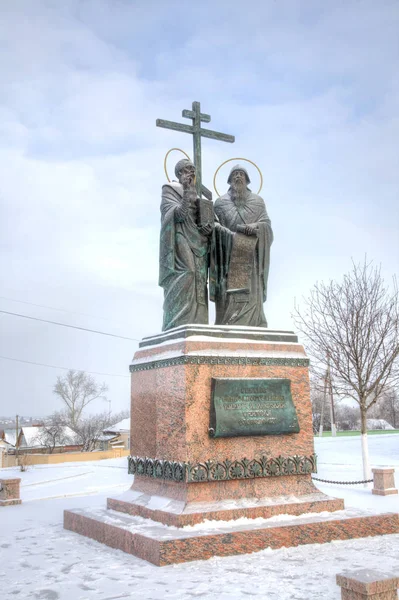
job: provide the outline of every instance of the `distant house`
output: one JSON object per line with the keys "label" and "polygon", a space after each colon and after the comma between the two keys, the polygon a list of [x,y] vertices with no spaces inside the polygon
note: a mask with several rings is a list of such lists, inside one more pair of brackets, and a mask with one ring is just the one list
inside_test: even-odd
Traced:
{"label": "distant house", "polygon": [[6,467],[5,458],[6,454],[10,451],[15,450],[15,442],[16,434],[15,430],[8,430],[0,429],[0,468]]}
{"label": "distant house", "polygon": [[114,425],[103,430],[103,434],[100,439],[100,448],[103,450],[118,449],[130,449],[130,418],[127,418]]}
{"label": "distant house", "polygon": [[16,433],[15,429],[10,430],[4,429],[0,429],[0,446],[8,450],[9,449],[15,448],[16,437]]}
{"label": "distant house", "polygon": [[81,450],[82,446],[76,442],[76,435],[70,427],[64,426],[59,434],[52,439],[44,426],[31,426],[29,427],[21,427],[18,438],[18,446],[20,450],[30,453],[45,453],[49,451],[55,453],[77,451]]}
{"label": "distant house", "polygon": [[[375,419],[369,418],[371,419],[367,419],[367,429],[370,430],[394,430],[394,427],[385,420],[383,419]],[[359,430],[360,428],[360,421],[359,423]]]}

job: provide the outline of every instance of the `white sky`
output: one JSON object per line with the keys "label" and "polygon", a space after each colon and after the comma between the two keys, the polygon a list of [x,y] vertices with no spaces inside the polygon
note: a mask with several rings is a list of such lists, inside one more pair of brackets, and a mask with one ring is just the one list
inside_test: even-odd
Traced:
{"label": "white sky", "polygon": [[[214,170],[225,159],[242,155],[256,161],[265,176],[263,195],[275,230],[266,313],[271,328],[292,328],[290,315],[295,297],[299,300],[317,280],[341,277],[353,260],[362,260],[365,253],[382,267],[387,281],[397,270],[399,255],[399,177],[398,144],[399,122],[399,3],[395,0],[286,0],[209,2],[101,0],[16,0],[2,5],[0,33],[0,251],[0,309],[136,338],[160,332],[162,316],[162,290],[157,287],[160,189],[164,182],[163,158],[169,147],[179,146],[192,155],[192,143],[188,135],[155,128],[156,117],[183,122],[180,111],[198,99],[202,110],[213,117],[208,127],[237,136],[235,145],[203,140],[204,182],[211,189]],[[113,411],[129,407],[128,367],[137,343],[0,314],[0,356],[121,376],[97,376],[109,385]],[[23,414],[43,415],[61,407],[51,391],[56,376],[64,371],[0,359],[0,415]],[[227,166],[218,180],[218,188],[226,189]],[[249,167],[255,192],[259,184],[256,172]],[[64,310],[46,309],[16,302],[30,302]],[[107,410],[109,405],[99,401],[92,410]]]}

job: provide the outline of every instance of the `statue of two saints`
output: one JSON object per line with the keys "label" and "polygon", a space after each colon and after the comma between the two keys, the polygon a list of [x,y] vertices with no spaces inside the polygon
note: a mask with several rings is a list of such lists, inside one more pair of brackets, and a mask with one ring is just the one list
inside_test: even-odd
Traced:
{"label": "statue of two saints", "polygon": [[208,324],[208,272],[210,297],[216,306],[216,325],[231,325],[267,327],[263,306],[266,299],[271,246],[273,239],[271,224],[263,199],[249,189],[250,179],[246,169],[239,164],[232,168],[227,181],[229,185],[227,192],[213,203],[205,198],[198,198],[195,186],[195,166],[187,159],[182,159],[174,166],[177,180],[164,185],[162,189],[159,284],[164,290],[163,331],[186,324]]}

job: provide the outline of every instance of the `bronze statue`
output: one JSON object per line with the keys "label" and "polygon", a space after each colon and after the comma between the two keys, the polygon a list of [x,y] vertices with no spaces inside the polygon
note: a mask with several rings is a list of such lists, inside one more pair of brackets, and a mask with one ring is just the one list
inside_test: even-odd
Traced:
{"label": "bronze statue", "polygon": [[175,165],[175,173],[178,180],[164,185],[162,189],[159,284],[164,290],[163,321],[163,331],[185,324],[208,324],[208,293],[207,282],[209,261],[210,237],[213,227],[211,221],[202,224],[198,221],[204,199],[198,199],[195,184],[195,168],[192,162],[187,159],[182,159]]}
{"label": "bronze statue", "polygon": [[267,284],[270,260],[270,247],[273,241],[273,232],[263,199],[249,189],[250,178],[245,168],[237,165],[231,170],[228,180],[229,188],[226,194],[216,200],[214,209],[219,222],[216,224],[212,243],[211,278],[210,284],[211,298],[216,304],[216,324],[267,327],[267,322],[263,308],[267,295]]}

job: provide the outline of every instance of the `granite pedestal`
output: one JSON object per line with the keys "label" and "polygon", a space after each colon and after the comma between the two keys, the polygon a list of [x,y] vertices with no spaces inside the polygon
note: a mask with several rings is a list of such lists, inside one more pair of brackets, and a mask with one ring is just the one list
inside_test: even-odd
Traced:
{"label": "granite pedestal", "polygon": [[395,488],[395,482],[394,478],[395,470],[396,469],[383,467],[384,468],[374,468],[372,469],[374,484],[372,491],[373,494],[378,495],[384,496],[389,495],[398,494],[398,489]]}
{"label": "granite pedestal", "polygon": [[[91,511],[65,511],[65,527],[159,564],[206,558],[214,554],[221,555],[252,551],[267,546],[296,545],[310,539],[318,542],[341,538],[336,525],[322,519],[311,522],[313,527],[275,528],[272,521],[263,527],[253,529],[254,519],[266,520],[281,515],[295,516],[342,511],[344,501],[326,496],[315,488],[311,476],[317,465],[314,450],[307,356],[293,332],[255,328],[216,326],[184,326],[142,341],[131,366],[131,454],[129,468],[134,477],[132,488],[120,497],[107,499],[107,511],[96,515]],[[299,426],[296,433],[286,432],[280,435],[248,435],[233,437],[215,437],[211,427],[212,381],[230,378],[237,380],[288,380]],[[345,538],[399,532],[398,519],[391,515],[380,517],[370,528],[370,519],[359,515],[355,518],[344,516],[339,523]],[[213,541],[205,545],[203,534],[193,532],[187,537],[185,528],[196,526],[207,521],[231,522],[220,536],[209,534]],[[248,519],[248,527],[234,531],[235,520]]]}
{"label": "granite pedestal", "polygon": [[20,478],[0,478],[0,506],[5,506],[16,505],[21,504],[20,493]]}
{"label": "granite pedestal", "polygon": [[337,584],[341,587],[341,596],[342,600],[365,600],[369,599],[376,600],[398,600],[397,590],[399,586],[399,578],[397,574],[391,573],[390,574],[381,572],[369,568],[356,571],[340,573],[336,577]]}

